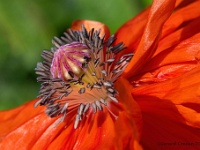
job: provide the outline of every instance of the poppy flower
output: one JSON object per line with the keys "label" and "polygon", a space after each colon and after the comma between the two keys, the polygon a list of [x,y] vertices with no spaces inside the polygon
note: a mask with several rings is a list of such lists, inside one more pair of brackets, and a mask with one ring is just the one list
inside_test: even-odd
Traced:
{"label": "poppy flower", "polygon": [[141,114],[139,108],[133,99],[131,93],[132,87],[127,80],[120,78],[121,75],[133,56],[133,53],[128,53],[123,55],[116,59],[117,55],[127,47],[121,42],[114,44],[116,38],[114,35],[110,36],[109,30],[104,24],[93,21],[83,21],[79,20],[74,22],[71,28],[66,31],[61,38],[54,37],[52,41],[55,47],[50,50],[44,50],[41,55],[45,61],[37,63],[36,72],[38,76],[37,81],[41,83],[38,99],[32,101],[18,108],[9,111],[1,112],[2,117],[0,120],[0,137],[1,141],[0,146],[1,149],[17,149],[21,148],[28,149],[98,149],[140,149],[139,136],[141,124]]}
{"label": "poppy flower", "polygon": [[[200,110],[199,91],[200,83],[199,79],[200,71],[199,65],[200,39],[200,29],[198,28],[200,23],[200,12],[199,7],[200,1],[196,0],[189,1],[179,0],[162,1],[154,0],[152,6],[146,9],[140,14],[126,23],[117,31],[115,36],[109,37],[109,31],[107,27],[101,23],[90,21],[76,21],[68,31],[63,38],[54,38],[53,43],[57,46],[50,51],[43,51],[42,55],[44,62],[38,63],[36,73],[39,74],[38,81],[42,82],[39,98],[15,109],[8,111],[1,112],[0,125],[0,149],[6,149],[10,148],[39,149],[147,149],[197,149],[200,147]],[[33,105],[37,106],[34,110]],[[98,55],[102,56],[98,59]]]}

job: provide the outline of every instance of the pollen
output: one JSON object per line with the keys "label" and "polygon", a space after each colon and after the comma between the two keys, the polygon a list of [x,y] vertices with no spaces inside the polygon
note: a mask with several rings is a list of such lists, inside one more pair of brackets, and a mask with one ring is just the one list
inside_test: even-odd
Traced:
{"label": "pollen", "polygon": [[126,54],[117,59],[116,56],[119,52],[125,49],[124,43],[113,44],[116,39],[114,35],[105,40],[105,36],[100,37],[100,30],[93,30],[87,31],[83,25],[82,27],[82,31],[76,31],[70,30],[64,34],[61,38],[54,37],[53,41],[52,41],[55,46],[50,50],[44,50],[41,55],[45,61],[37,63],[36,74],[39,75],[37,79],[41,84],[39,95],[40,100],[35,103],[35,107],[42,105],[46,106],[46,114],[50,117],[55,117],[60,116],[58,122],[61,122],[65,120],[69,110],[73,109],[77,109],[77,113],[74,118],[74,128],[78,127],[79,123],[86,114],[91,112],[96,113],[104,109],[108,109],[111,114],[113,115],[107,104],[111,102],[118,103],[117,97],[118,93],[114,86],[114,83],[126,67],[134,54]]}

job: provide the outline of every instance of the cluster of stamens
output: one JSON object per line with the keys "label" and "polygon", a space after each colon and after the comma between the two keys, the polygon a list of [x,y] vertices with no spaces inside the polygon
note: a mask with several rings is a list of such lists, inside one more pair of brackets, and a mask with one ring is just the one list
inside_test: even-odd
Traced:
{"label": "cluster of stamens", "polygon": [[54,37],[53,41],[52,41],[55,46],[50,51],[46,50],[43,51],[41,56],[43,57],[44,61],[37,64],[36,73],[40,76],[37,78],[38,82],[42,82],[38,97],[41,98],[35,104],[35,108],[39,105],[46,105],[46,114],[51,117],[61,116],[57,122],[61,122],[65,120],[67,114],[71,110],[78,108],[74,124],[74,128],[77,128],[79,122],[82,118],[89,110],[94,112],[101,111],[105,108],[109,109],[106,104],[112,101],[118,103],[118,101],[116,97],[118,93],[114,87],[114,83],[121,74],[134,54],[128,54],[124,55],[118,60],[115,59],[116,54],[124,49],[124,44],[120,43],[116,45],[112,45],[116,39],[113,35],[109,39],[105,40],[105,35],[100,38],[100,30],[95,31],[94,29],[87,31],[83,25],[82,31],[75,31],[69,30],[60,38]]}

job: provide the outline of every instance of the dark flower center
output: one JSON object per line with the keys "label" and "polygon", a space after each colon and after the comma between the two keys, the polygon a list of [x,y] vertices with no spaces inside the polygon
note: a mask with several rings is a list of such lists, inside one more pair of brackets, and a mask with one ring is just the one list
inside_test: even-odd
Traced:
{"label": "dark flower center", "polygon": [[46,114],[51,117],[61,116],[58,122],[64,121],[67,114],[68,108],[72,109],[77,108],[77,114],[75,119],[74,128],[76,128],[83,115],[89,111],[97,112],[103,110],[104,107],[108,109],[107,104],[112,101],[117,103],[117,91],[114,87],[114,83],[121,74],[134,54],[128,54],[124,55],[118,60],[115,59],[116,54],[124,49],[123,42],[113,46],[113,42],[117,39],[112,35],[108,40],[103,39],[106,36],[100,37],[100,30],[96,31],[92,30],[88,32],[83,26],[81,31],[75,31],[69,30],[69,32],[64,34],[64,36],[60,38],[55,37],[52,42],[56,46],[50,50],[52,51],[43,51],[42,54],[44,61],[37,64],[36,73],[40,76],[37,78],[38,82],[42,82],[39,95],[40,100],[34,104],[36,108],[39,104],[46,106]]}

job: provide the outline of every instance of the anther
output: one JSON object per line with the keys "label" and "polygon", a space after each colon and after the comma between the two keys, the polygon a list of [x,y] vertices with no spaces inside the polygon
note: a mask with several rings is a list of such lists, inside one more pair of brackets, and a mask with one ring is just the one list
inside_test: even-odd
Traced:
{"label": "anther", "polygon": [[105,76],[107,76],[107,74],[106,70],[102,70],[101,73]]}
{"label": "anther", "polygon": [[86,93],[85,92],[85,88],[83,87],[84,88],[79,88],[81,89],[77,92],[80,94]]}
{"label": "anther", "polygon": [[99,101],[97,101],[99,100],[95,101],[95,103],[97,107],[100,111],[102,111],[102,107]]}
{"label": "anther", "polygon": [[69,103],[68,103],[64,104],[64,105],[61,111],[59,112],[62,113],[66,112],[67,108],[69,105]]}

